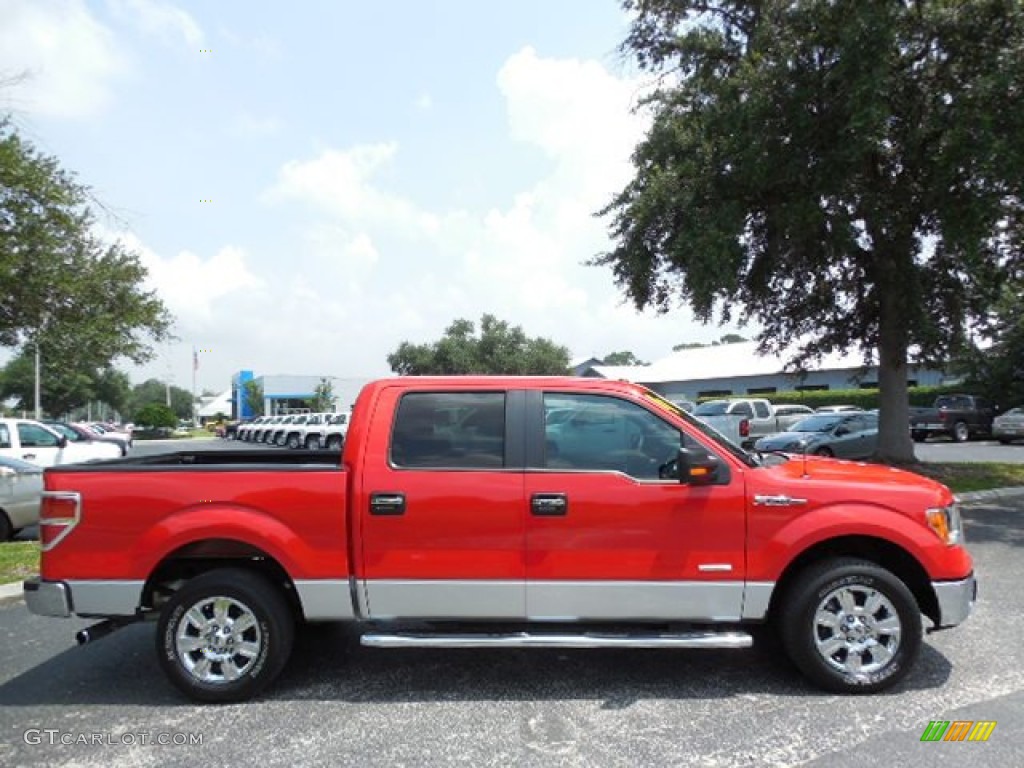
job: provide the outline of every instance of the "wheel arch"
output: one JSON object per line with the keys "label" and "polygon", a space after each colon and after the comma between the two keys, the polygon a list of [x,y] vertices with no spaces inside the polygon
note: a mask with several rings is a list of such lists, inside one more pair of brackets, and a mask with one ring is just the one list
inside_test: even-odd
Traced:
{"label": "wheel arch", "polygon": [[280,587],[296,619],[304,619],[302,602],[293,579],[279,561],[257,546],[239,540],[227,538],[212,538],[193,541],[177,548],[163,557],[150,574],[145,583],[141,597],[142,605],[145,609],[159,610],[169,597],[191,578],[221,568],[242,568],[261,574],[272,583]]}
{"label": "wheel arch", "polygon": [[838,558],[857,558],[871,562],[893,573],[904,583],[914,596],[921,613],[937,624],[939,620],[939,610],[938,601],[927,572],[920,562],[907,550],[891,541],[867,535],[846,535],[820,541],[804,550],[787,565],[772,592],[767,615],[770,620],[777,615],[787,593],[805,569],[815,563]]}

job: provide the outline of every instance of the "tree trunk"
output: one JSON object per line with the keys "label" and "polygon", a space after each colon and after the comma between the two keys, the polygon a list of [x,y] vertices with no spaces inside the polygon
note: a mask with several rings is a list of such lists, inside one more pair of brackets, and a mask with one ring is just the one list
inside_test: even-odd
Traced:
{"label": "tree trunk", "polygon": [[[901,305],[904,298],[899,285],[895,280],[883,280],[878,286],[881,297],[879,309],[879,341],[878,345],[880,406],[878,443],[876,457],[883,461],[895,463],[913,463],[916,459],[909,429],[909,409],[907,375],[908,335]],[[892,275],[892,271],[884,270],[887,274]]]}

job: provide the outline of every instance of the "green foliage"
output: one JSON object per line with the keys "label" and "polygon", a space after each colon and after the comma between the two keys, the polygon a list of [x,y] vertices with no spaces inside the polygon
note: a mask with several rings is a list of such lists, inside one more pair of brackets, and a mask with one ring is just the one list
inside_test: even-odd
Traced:
{"label": "green foliage", "polygon": [[687,349],[702,348],[710,346],[718,346],[746,342],[750,340],[739,334],[730,333],[722,336],[719,340],[713,341],[709,344],[700,342],[685,342],[672,346],[673,351],[679,351]]}
{"label": "green foliage", "polygon": [[326,378],[321,378],[315,389],[314,395],[311,399],[311,409],[315,412],[327,412],[332,411],[334,407],[335,395],[332,382]]}
{"label": "green foliage", "polygon": [[981,332],[991,344],[984,348],[973,346],[965,352],[960,361],[960,368],[971,385],[972,390],[988,397],[1005,408],[1024,405],[1024,280],[1009,283]]}
{"label": "green foliage", "polygon": [[[53,416],[61,416],[92,403],[104,403],[112,409],[123,413],[129,406],[130,384],[127,374],[112,368],[91,367],[79,360],[80,367],[76,368],[49,353],[49,347],[42,344],[40,371],[41,399],[47,413]],[[0,372],[0,399],[16,399],[16,409],[29,411],[34,408],[35,367],[33,349],[28,349],[10,360]]]}
{"label": "green foliage", "polygon": [[178,417],[173,410],[161,403],[148,403],[136,409],[133,419],[134,423],[140,427],[159,428],[175,428],[178,423]]}
{"label": "green foliage", "polygon": [[[0,296],[0,346],[21,347],[28,353],[32,344],[40,343],[45,361],[58,361],[61,370],[88,377],[107,369],[120,357],[140,363],[152,358],[151,342],[168,339],[171,318],[159,297],[143,288],[148,273],[137,255],[118,245],[105,244],[92,234],[94,219],[88,205],[88,190],[60,167],[55,159],[40,154],[32,145],[22,140],[7,122],[0,120]],[[52,410],[58,409],[54,403],[45,403]]]}
{"label": "green foliage", "polygon": [[[167,398],[167,384],[154,378],[137,385],[132,389],[130,400],[132,408],[136,410],[147,404],[160,404],[166,406]],[[179,419],[192,419],[192,396],[189,391],[171,384],[170,389],[171,410]]]}
{"label": "green foliage", "polygon": [[473,322],[458,318],[447,328],[443,337],[432,344],[415,345],[404,341],[396,351],[388,355],[387,361],[394,372],[401,375],[461,375],[466,374],[551,375],[567,375],[569,367],[569,350],[542,337],[528,338],[520,326],[511,326],[489,314],[482,317],[478,336]]}
{"label": "green foliage", "polygon": [[603,364],[609,366],[645,366],[651,364],[638,358],[630,351],[619,351],[608,354],[603,360]]}
{"label": "green foliage", "polygon": [[255,416],[263,415],[264,411],[264,391],[262,385],[254,380],[249,380],[244,383],[244,397],[248,410]]}
{"label": "green foliage", "polygon": [[634,155],[635,177],[605,209],[615,247],[593,261],[611,268],[618,284],[636,306],[665,310],[678,301],[690,305],[700,320],[753,321],[762,327],[758,340],[765,350],[779,352],[798,342],[797,363],[848,347],[879,354],[882,446],[890,458],[909,460],[914,453],[906,428],[906,365],[911,346],[923,362],[943,361],[963,344],[968,323],[988,311],[1004,270],[1020,258],[1024,200],[1024,6],[1015,0],[937,0],[920,2],[624,0],[633,20],[623,47],[647,71],[662,75],[645,105],[654,120]]}

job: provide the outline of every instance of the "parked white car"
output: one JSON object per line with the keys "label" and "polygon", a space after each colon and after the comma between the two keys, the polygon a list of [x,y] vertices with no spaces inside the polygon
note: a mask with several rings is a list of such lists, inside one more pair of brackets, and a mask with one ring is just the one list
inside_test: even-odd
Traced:
{"label": "parked white car", "polygon": [[341,451],[344,445],[351,414],[350,412],[333,414],[328,420],[323,432],[321,445],[328,450],[337,451]]}
{"label": "parked white car", "polygon": [[0,457],[0,542],[7,541],[23,528],[38,523],[43,485],[43,471],[41,467],[19,459]]}
{"label": "parked white car", "polygon": [[302,422],[290,425],[285,438],[285,444],[290,448],[320,449],[322,442],[322,437],[329,419],[336,414],[330,413],[311,413],[304,416]]}
{"label": "parked white car", "polygon": [[119,446],[111,443],[93,442],[71,443],[67,438],[41,423],[26,419],[0,419],[0,456],[20,459],[42,467],[107,459],[120,458],[122,454]]}

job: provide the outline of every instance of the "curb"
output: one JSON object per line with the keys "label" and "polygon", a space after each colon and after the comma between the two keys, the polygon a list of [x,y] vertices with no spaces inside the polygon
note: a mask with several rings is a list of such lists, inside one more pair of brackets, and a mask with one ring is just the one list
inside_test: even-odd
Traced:
{"label": "curb", "polygon": [[955,495],[955,499],[961,503],[983,502],[988,501],[1020,497],[1024,496],[1024,486],[1020,486],[970,492]]}
{"label": "curb", "polygon": [[22,581],[0,585],[0,605],[6,604],[12,602],[23,599],[23,590]]}

